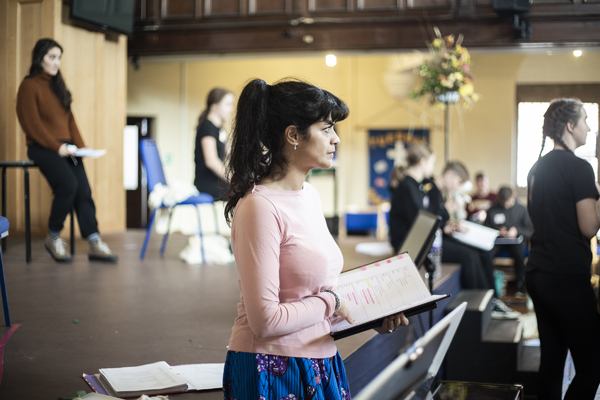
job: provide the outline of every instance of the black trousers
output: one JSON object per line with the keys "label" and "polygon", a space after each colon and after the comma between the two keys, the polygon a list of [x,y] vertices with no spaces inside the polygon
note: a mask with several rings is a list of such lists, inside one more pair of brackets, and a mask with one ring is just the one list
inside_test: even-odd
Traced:
{"label": "black trousers", "polygon": [[519,244],[497,245],[492,249],[492,257],[495,257],[502,252],[507,251],[509,255],[514,261],[515,270],[517,277],[517,290],[522,292],[524,284],[524,274],[525,268],[524,261],[525,241]]}
{"label": "black trousers", "polygon": [[593,400],[600,383],[600,316],[597,311],[594,293],[590,281],[590,275],[576,275],[550,274],[539,272],[526,272],[526,286],[534,304],[541,345],[541,356],[539,373],[538,400],[561,400],[564,367],[568,349],[573,357],[576,374],[565,395],[565,400]]}
{"label": "black trousers", "polygon": [[82,237],[86,238],[90,235],[98,232],[98,226],[96,218],[96,211],[85,169],[81,158],[76,158],[77,166],[70,157],[64,158],[46,148],[33,144],[28,147],[28,157],[36,163],[52,189],[54,197],[49,218],[49,230],[60,232],[64,226],[64,222],[72,207],[74,207],[76,212]]}
{"label": "black trousers", "polygon": [[493,259],[490,251],[484,251],[464,244],[445,234],[442,241],[442,261],[445,263],[457,263],[461,264],[461,284],[464,289],[494,289],[493,266]]}

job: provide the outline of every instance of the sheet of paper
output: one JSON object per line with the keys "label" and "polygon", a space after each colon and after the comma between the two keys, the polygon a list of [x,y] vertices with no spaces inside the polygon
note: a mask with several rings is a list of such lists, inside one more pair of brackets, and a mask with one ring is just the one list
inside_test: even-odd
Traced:
{"label": "sheet of paper", "polygon": [[116,392],[132,392],[142,390],[159,390],[165,388],[169,388],[188,383],[183,376],[172,373],[170,366],[166,362],[162,361],[154,363],[135,367],[111,368],[106,368],[100,369],[100,373],[104,376]]}
{"label": "sheet of paper", "polygon": [[88,148],[78,148],[74,145],[68,145],[67,148],[71,151],[75,152],[75,156],[80,157],[97,158],[103,156],[107,153],[107,149],[99,149],[99,150]]}
{"label": "sheet of paper", "polygon": [[332,327],[332,332],[336,332],[346,328],[377,319],[389,314],[413,307],[431,300],[431,296],[425,284],[413,262],[407,254],[401,254],[339,275],[336,291],[340,297],[344,299],[350,308],[352,317],[358,322],[352,325],[344,320],[335,322]]}
{"label": "sheet of paper", "polygon": [[198,390],[221,389],[223,386],[223,381],[224,363],[216,363],[214,364],[194,364],[174,366],[173,365],[172,370],[179,375],[183,376],[188,381],[188,389],[194,390]]}
{"label": "sheet of paper", "polygon": [[454,232],[452,236],[456,239],[464,243],[477,248],[487,251],[491,250],[495,246],[495,241],[499,234],[499,231],[479,224],[468,221],[461,221],[460,224],[466,228],[467,232]]}

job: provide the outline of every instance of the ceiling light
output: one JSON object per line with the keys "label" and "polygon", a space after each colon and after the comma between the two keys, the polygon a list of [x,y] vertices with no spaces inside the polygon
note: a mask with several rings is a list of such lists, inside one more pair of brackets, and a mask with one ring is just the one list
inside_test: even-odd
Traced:
{"label": "ceiling light", "polygon": [[336,55],[330,54],[326,56],[326,65],[330,67],[332,67],[336,65],[337,63]]}
{"label": "ceiling light", "polygon": [[573,54],[576,57],[580,57],[582,55],[582,51],[580,50],[575,50],[574,49]]}

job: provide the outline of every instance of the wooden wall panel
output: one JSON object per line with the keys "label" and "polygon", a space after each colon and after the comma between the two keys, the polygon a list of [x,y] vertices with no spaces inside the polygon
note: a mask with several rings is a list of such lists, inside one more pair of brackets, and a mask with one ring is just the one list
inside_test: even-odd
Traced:
{"label": "wooden wall panel", "polygon": [[449,7],[451,4],[450,0],[407,0],[407,8],[411,9],[414,8],[418,8],[422,9],[424,8],[441,7]]}
{"label": "wooden wall panel", "polygon": [[[107,155],[104,160],[84,161],[97,207],[97,217],[102,232],[125,230],[125,194],[122,184],[122,136],[126,113],[125,105],[126,97],[125,81],[127,40],[124,36],[114,37],[68,25],[68,6],[63,6],[62,0],[6,0],[0,3],[0,24],[7,40],[3,40],[0,33],[0,90],[0,120],[0,157],[4,160],[27,160],[25,137],[18,123],[16,112],[16,96],[19,85],[28,72],[31,60],[31,51],[38,38],[52,37],[61,44],[64,50],[61,66],[61,71],[69,88],[73,94],[73,109],[76,120],[88,147],[107,148],[111,157]],[[52,193],[46,181],[35,167],[30,172],[30,202],[32,235],[42,237],[47,233],[47,224],[51,205]],[[11,236],[24,236],[23,172],[19,169],[8,169],[8,217],[11,223]]]}
{"label": "wooden wall panel", "polygon": [[[11,116],[15,121],[15,130],[10,134],[13,140],[9,159],[16,160],[27,160],[25,136],[16,117],[16,92],[21,82],[28,73],[31,62],[31,52],[38,39],[45,37],[53,37],[54,30],[53,25],[56,9],[43,1],[29,2],[18,1],[17,6],[17,38],[16,55],[15,82],[13,100],[9,111]],[[50,205],[48,200],[52,195],[51,189],[37,168],[31,168],[30,173],[30,212],[32,235],[43,235],[44,226],[47,230],[47,219],[50,212]],[[24,187],[22,170],[14,169],[12,173],[13,183],[16,196],[8,200],[9,206],[13,207],[14,216],[10,224],[16,228],[16,232],[25,232],[25,217],[23,200]]]}
{"label": "wooden wall panel", "polygon": [[572,0],[531,0],[531,4],[572,4],[575,2]]}
{"label": "wooden wall panel", "polygon": [[196,12],[197,0],[162,0],[161,11],[161,19],[178,18],[195,18]]}
{"label": "wooden wall panel", "polygon": [[328,11],[348,11],[351,7],[351,0],[309,0],[309,11],[315,12]]}
{"label": "wooden wall panel", "polygon": [[205,15],[217,17],[222,16],[240,16],[242,13],[242,0],[205,0]]}
{"label": "wooden wall panel", "polygon": [[155,22],[159,19],[160,11],[159,0],[142,0],[141,2],[145,4],[145,13],[143,13],[143,18],[148,22]]}
{"label": "wooden wall panel", "polygon": [[399,9],[401,5],[401,0],[357,0],[357,8],[360,10],[376,10],[395,9]]}
{"label": "wooden wall panel", "polygon": [[249,0],[249,13],[258,15],[263,14],[285,14],[291,12],[286,8],[289,4],[289,0]]}

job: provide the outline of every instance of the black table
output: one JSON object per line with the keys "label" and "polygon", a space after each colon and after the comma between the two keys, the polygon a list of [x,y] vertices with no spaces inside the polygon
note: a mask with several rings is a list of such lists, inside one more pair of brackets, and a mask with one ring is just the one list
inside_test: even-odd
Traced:
{"label": "black table", "polygon": [[[32,161],[0,161],[0,166],[2,169],[2,215],[6,216],[7,212],[6,197],[6,168],[22,168],[24,172],[24,189],[25,211],[26,246],[26,262],[31,263],[31,243],[30,220],[30,206],[29,183],[29,168],[38,166]],[[4,253],[7,249],[6,237],[2,241],[2,250]]]}
{"label": "black table", "polygon": [[[37,167],[36,163],[29,160],[27,161],[0,161],[0,166],[2,170],[2,216],[6,216],[7,213],[6,208],[6,168],[22,168],[24,172],[24,190],[25,212],[26,247],[26,262],[31,263],[31,239],[30,216],[30,204],[29,181],[29,167]],[[71,234],[71,238],[70,242],[71,246],[71,254],[74,254],[75,247],[74,240],[74,214],[71,208],[71,221],[70,225]],[[6,238],[2,238],[2,250],[4,253],[7,249],[7,242]]]}

